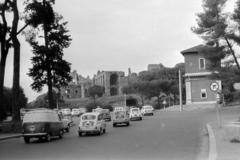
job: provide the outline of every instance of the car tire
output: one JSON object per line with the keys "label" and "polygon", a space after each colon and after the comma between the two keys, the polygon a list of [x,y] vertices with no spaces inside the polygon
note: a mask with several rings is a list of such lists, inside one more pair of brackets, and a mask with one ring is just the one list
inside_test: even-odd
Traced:
{"label": "car tire", "polygon": [[61,130],[59,136],[60,139],[63,138],[63,134],[64,132],[65,131]]}
{"label": "car tire", "polygon": [[113,127],[116,127],[116,124],[113,124]]}
{"label": "car tire", "polygon": [[140,120],[142,120],[142,117],[140,117]]}
{"label": "car tire", "polygon": [[42,141],[42,137],[37,138],[40,140],[38,141]]}
{"label": "car tire", "polygon": [[126,123],[127,126],[131,125],[129,124],[131,123]]}
{"label": "car tire", "polygon": [[30,141],[30,137],[24,137],[24,141],[25,143],[29,143]]}
{"label": "car tire", "polygon": [[101,135],[102,131],[102,128],[100,128],[99,132],[96,134]]}
{"label": "car tire", "polygon": [[45,138],[46,143],[47,142],[50,142],[51,141],[51,137],[50,134],[47,134]]}
{"label": "car tire", "polygon": [[82,137],[83,132],[82,134],[82,132],[78,132],[79,137]]}
{"label": "car tire", "polygon": [[70,130],[70,126],[69,123],[66,129],[66,132],[69,132]]}
{"label": "car tire", "polygon": [[152,117],[154,115],[152,112]]}
{"label": "car tire", "polygon": [[106,128],[104,128],[103,133],[106,133]]}

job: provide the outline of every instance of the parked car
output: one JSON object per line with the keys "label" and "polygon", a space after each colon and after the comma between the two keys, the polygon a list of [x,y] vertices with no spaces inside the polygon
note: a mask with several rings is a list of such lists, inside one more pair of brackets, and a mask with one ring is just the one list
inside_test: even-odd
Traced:
{"label": "parked car", "polygon": [[80,112],[79,109],[72,109],[71,115],[74,116],[78,116],[79,117],[80,116]]}
{"label": "parked car", "polygon": [[80,115],[83,115],[81,114],[86,113],[86,109],[84,108],[79,108]]}
{"label": "parked car", "polygon": [[130,120],[136,120],[137,119],[142,120],[142,114],[139,108],[131,108],[130,111]]}
{"label": "parked car", "polygon": [[71,124],[72,126],[72,121],[69,116],[64,116],[60,114],[58,115],[60,116],[63,123],[63,127],[66,132],[69,132],[70,130]]}
{"label": "parked car", "polygon": [[111,120],[111,115],[109,109],[103,109],[102,111],[103,115],[103,119],[106,120],[112,121]]}
{"label": "parked car", "polygon": [[117,107],[113,110],[116,111],[120,111],[125,109],[122,107]]}
{"label": "parked car", "polygon": [[113,119],[112,117],[113,121],[112,119],[113,123],[113,127],[115,127],[119,124],[126,124],[128,126],[130,125],[129,112],[126,110],[115,110],[113,114]]}
{"label": "parked car", "polygon": [[153,115],[154,114],[153,111],[154,113],[154,108],[151,106],[143,106],[141,110],[142,115]]}
{"label": "parked car", "polygon": [[84,114],[80,116],[80,120],[78,128],[78,132],[79,136],[82,136],[84,133],[87,134],[97,133],[99,135],[106,132],[106,124],[103,118],[101,113],[97,112],[90,112],[88,113],[84,113]]}
{"label": "parked car", "polygon": [[60,138],[62,138],[64,133],[64,130],[63,123],[60,117],[56,112],[56,111],[48,109],[36,109],[25,113],[22,124],[22,135],[25,142],[25,143],[29,143],[31,138],[39,138],[40,140],[45,137],[45,141],[49,142],[50,141],[52,136],[57,136]]}
{"label": "parked car", "polygon": [[62,109],[62,113],[63,115],[67,115],[70,116],[71,114],[71,110],[68,108],[64,108],[66,109]]}

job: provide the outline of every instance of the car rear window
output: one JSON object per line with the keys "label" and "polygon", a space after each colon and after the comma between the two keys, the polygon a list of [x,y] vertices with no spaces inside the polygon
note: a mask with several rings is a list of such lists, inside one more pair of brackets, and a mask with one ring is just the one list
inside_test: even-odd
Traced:
{"label": "car rear window", "polygon": [[132,109],[132,111],[139,111],[139,109],[135,108],[137,109]]}
{"label": "car rear window", "polygon": [[96,116],[94,115],[84,115],[83,117],[82,115],[82,120],[92,120],[96,119]]}

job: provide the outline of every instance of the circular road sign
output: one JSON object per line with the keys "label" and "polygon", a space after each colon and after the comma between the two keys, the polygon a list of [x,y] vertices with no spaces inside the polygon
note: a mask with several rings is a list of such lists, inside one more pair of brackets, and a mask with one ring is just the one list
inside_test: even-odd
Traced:
{"label": "circular road sign", "polygon": [[218,91],[219,87],[219,84],[216,82],[212,82],[210,85],[210,89],[215,92]]}

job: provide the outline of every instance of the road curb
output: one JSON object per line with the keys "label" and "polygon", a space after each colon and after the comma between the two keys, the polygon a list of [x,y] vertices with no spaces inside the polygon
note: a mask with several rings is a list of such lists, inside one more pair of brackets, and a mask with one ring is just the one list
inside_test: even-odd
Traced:
{"label": "road curb", "polygon": [[8,136],[2,137],[1,136],[0,141],[14,138],[19,138],[23,136],[21,135],[15,135],[13,136]]}
{"label": "road curb", "polygon": [[208,160],[217,160],[217,148],[216,143],[215,136],[210,125],[212,123],[207,123],[206,125],[209,137],[209,151]]}

